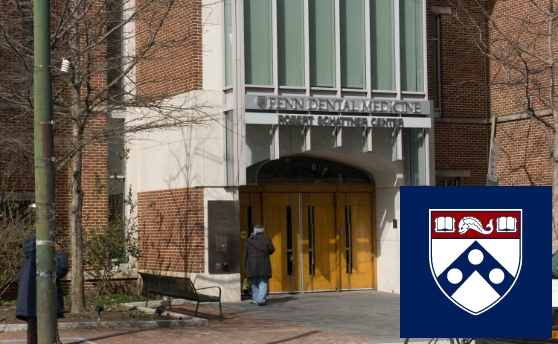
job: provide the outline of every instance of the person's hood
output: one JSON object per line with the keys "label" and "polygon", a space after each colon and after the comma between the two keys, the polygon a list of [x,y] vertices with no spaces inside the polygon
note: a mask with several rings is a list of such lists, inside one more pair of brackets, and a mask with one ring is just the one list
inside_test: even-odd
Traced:
{"label": "person's hood", "polygon": [[35,246],[36,237],[34,236],[30,236],[32,237],[27,238],[23,246],[23,251],[25,255],[25,258],[29,259],[36,249],[36,244]]}

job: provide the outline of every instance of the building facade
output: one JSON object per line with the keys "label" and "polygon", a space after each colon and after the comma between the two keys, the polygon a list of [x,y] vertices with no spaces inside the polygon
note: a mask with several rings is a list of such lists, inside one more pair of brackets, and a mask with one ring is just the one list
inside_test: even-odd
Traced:
{"label": "building facade", "polygon": [[[202,77],[199,89],[186,89],[176,95],[209,105],[217,117],[213,124],[148,135],[149,140],[138,140],[132,145],[126,171],[126,182],[132,185],[138,201],[142,255],[139,262],[139,270],[182,276],[190,276],[198,286],[220,284],[227,300],[240,300],[243,275],[242,262],[244,242],[255,224],[263,224],[277,249],[272,256],[273,277],[270,281],[270,292],[303,292],[366,289],[399,292],[399,187],[406,185],[434,185],[434,105],[429,99],[427,68],[427,2],[414,0],[389,1],[369,0],[345,1],[251,0],[242,2],[201,3],[200,23],[204,23],[200,52],[201,62],[194,77]],[[159,68],[177,68],[177,74],[191,65],[171,64]]]}
{"label": "building facade", "polygon": [[[130,77],[141,94],[166,94],[173,104],[195,105],[213,120],[179,129],[135,133],[133,137],[90,147],[84,156],[84,211],[88,219],[102,221],[107,213],[128,213],[123,201],[129,189],[137,205],[141,254],[137,266],[140,271],[191,277],[197,287],[221,285],[224,300],[235,301],[241,297],[243,247],[254,226],[261,223],[277,249],[272,256],[273,277],[270,281],[270,292],[306,292],[369,289],[399,293],[399,233],[408,224],[400,222],[399,194],[401,186],[465,186],[486,184],[490,145],[490,116],[497,113],[501,155],[497,170],[499,185],[551,185],[552,172],[544,130],[530,119],[519,98],[503,86],[502,68],[479,50],[477,36],[463,29],[463,13],[478,19],[487,43],[499,40],[489,19],[499,20],[502,30],[515,30],[504,15],[509,7],[534,20],[540,17],[521,0],[488,3],[484,13],[476,2],[452,0],[255,0],[211,2],[206,0],[184,0],[173,11],[174,18],[160,27],[163,35],[188,32],[188,44],[170,47],[138,63]],[[57,221],[67,227],[70,171],[62,170],[56,175]],[[135,108],[112,110],[106,120],[95,122],[102,127],[117,126],[135,120]],[[140,50],[146,39],[133,33],[122,49]],[[551,119],[543,100],[531,108],[543,118]],[[140,21],[126,25],[125,32],[147,32]],[[17,109],[2,107],[2,115],[12,119]],[[98,180],[109,180],[112,187],[98,191]],[[22,180],[18,191],[31,191],[32,186]],[[137,275],[133,269],[128,276],[134,282]]]}

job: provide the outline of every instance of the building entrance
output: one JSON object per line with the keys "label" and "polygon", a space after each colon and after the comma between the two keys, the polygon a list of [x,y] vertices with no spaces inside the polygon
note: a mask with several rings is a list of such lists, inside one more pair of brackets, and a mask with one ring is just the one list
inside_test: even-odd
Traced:
{"label": "building entrance", "polygon": [[[271,259],[273,276],[269,281],[269,292],[306,292],[374,288],[375,278],[374,259],[375,255],[374,184],[361,185],[333,184],[325,185],[269,185],[247,186],[240,188],[240,207],[241,231],[248,235],[257,223],[265,226],[265,235],[271,238],[276,250]],[[246,239],[241,239],[241,256]],[[242,279],[246,272],[242,271]]]}

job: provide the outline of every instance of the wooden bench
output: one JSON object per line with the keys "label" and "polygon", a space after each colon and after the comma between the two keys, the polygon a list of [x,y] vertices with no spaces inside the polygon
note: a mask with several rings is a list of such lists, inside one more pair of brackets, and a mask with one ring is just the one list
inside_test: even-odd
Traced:
{"label": "wooden bench", "polygon": [[[170,297],[183,298],[184,299],[197,302],[196,310],[194,316],[196,316],[200,302],[219,302],[220,320],[223,321],[221,305],[221,288],[217,286],[196,289],[193,284],[190,278],[176,277],[150,274],[139,272],[142,278],[148,294],[147,293],[146,308],[150,293],[154,293],[169,297],[169,308],[172,308]],[[212,296],[198,293],[199,290],[208,289],[211,288],[219,288],[219,296]]]}

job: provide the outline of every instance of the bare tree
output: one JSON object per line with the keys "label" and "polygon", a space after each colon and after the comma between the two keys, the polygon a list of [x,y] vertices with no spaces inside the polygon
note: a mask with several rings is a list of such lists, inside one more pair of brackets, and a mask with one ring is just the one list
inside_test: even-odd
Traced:
{"label": "bare tree", "polygon": [[528,118],[539,127],[546,139],[546,145],[538,148],[540,157],[548,152],[549,163],[552,167],[552,204],[553,232],[552,249],[554,253],[558,247],[558,141],[554,140],[555,130],[558,124],[558,110],[556,106],[556,63],[555,54],[558,48],[556,19],[558,15],[554,0],[513,0],[509,1],[479,0],[447,0],[453,9],[451,22],[456,23],[452,28],[460,33],[460,37],[472,38],[472,40],[488,60],[489,72],[487,97],[491,97],[491,102],[498,106],[495,110],[500,114],[520,114],[520,118]]}
{"label": "bare tree", "polygon": [[[161,129],[178,129],[186,126],[201,125],[214,119],[207,105],[194,97],[177,97],[168,86],[189,83],[188,76],[159,75],[153,72],[154,66],[168,56],[176,53],[176,49],[201,49],[200,41],[202,26],[193,14],[201,12],[201,2],[189,0],[52,0],[51,5],[51,47],[52,61],[58,66],[63,57],[70,61],[70,73],[63,73],[57,68],[53,68],[53,113],[55,121],[56,172],[70,169],[71,202],[69,206],[71,245],[72,312],[84,312],[84,282],[82,213],[84,194],[82,184],[84,148],[103,144],[115,137],[134,138],[134,134]],[[0,60],[3,66],[0,76],[0,103],[14,110],[9,123],[19,120],[25,122],[33,110],[33,17],[31,0],[9,0],[9,9],[0,11]],[[23,125],[14,130],[3,123],[0,127],[0,136],[4,142],[11,142],[13,150],[32,163],[32,141],[32,125]],[[125,122],[119,125],[107,125],[107,117],[125,113]],[[169,30],[169,23],[182,22],[181,30]]]}

